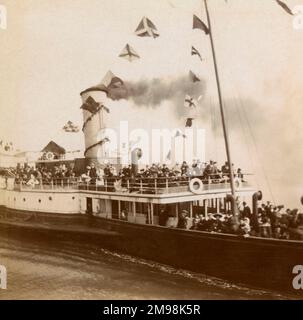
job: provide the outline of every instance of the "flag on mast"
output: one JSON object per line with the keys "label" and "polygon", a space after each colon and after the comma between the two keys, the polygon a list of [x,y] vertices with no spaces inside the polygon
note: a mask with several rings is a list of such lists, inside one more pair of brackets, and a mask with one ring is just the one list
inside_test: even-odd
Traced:
{"label": "flag on mast", "polygon": [[276,1],[278,4],[279,5],[289,14],[291,15],[295,15],[294,14],[291,9],[287,6],[287,4],[279,0],[276,0]]}
{"label": "flag on mast", "polygon": [[128,44],[126,44],[126,45],[122,51],[119,55],[119,57],[124,58],[131,62],[134,60],[139,59],[140,57],[132,47]]}
{"label": "flag on mast", "polygon": [[202,57],[199,51],[193,46],[192,45],[191,52],[192,57],[193,55],[197,55],[201,61],[203,61]]}
{"label": "flag on mast", "polygon": [[79,127],[72,122],[73,121],[68,121],[64,126],[62,129],[66,132],[70,133],[74,133],[79,132]]}
{"label": "flag on mast", "polygon": [[206,35],[210,34],[209,33],[209,29],[203,21],[199,19],[196,15],[193,15],[193,29],[199,29],[205,32]]}
{"label": "flag on mast", "polygon": [[196,108],[197,104],[197,101],[192,97],[188,95],[186,95],[184,103],[184,106],[188,108],[192,108],[192,107]]}
{"label": "flag on mast", "polygon": [[191,118],[187,118],[185,127],[192,127],[192,121],[195,119]]}
{"label": "flag on mast", "polygon": [[195,83],[196,82],[200,82],[201,81],[196,75],[193,71],[190,70],[189,73],[189,77],[191,81]]}
{"label": "flag on mast", "polygon": [[159,34],[156,27],[151,20],[150,21],[147,17],[143,17],[138,26],[135,32],[136,35],[142,37],[151,37],[155,38],[159,36]]}

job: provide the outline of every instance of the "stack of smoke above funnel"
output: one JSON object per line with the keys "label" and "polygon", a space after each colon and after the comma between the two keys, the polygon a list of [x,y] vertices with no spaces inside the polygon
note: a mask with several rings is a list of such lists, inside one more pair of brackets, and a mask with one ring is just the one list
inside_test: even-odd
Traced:
{"label": "stack of smoke above funnel", "polygon": [[106,129],[113,127],[112,120],[110,116],[110,109],[106,106],[110,98],[110,92],[114,89],[118,88],[123,85],[123,81],[117,77],[110,71],[109,71],[101,82],[100,84],[89,88],[81,92],[82,104],[81,108],[83,112],[83,130],[85,141],[85,158],[90,159],[97,159],[102,161],[107,160],[111,157],[109,150],[110,139],[107,135]]}

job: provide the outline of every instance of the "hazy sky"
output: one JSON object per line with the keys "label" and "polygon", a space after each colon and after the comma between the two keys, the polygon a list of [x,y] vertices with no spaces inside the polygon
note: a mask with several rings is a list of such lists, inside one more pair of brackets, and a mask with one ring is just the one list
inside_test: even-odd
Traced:
{"label": "hazy sky", "polygon": [[[60,141],[64,138],[60,129],[70,119],[81,126],[82,122],[80,91],[97,84],[109,69],[125,80],[135,81],[154,78],[177,79],[187,74],[190,68],[206,81],[206,93],[199,105],[199,125],[207,129],[208,156],[223,161],[225,156],[222,139],[222,132],[213,130],[219,123],[213,68],[208,37],[198,30],[192,30],[192,13],[196,14],[206,20],[201,0],[25,0],[2,0],[1,4],[6,5],[8,14],[8,30],[0,30],[0,100],[1,116],[0,139],[12,141],[21,149],[40,150],[51,138]],[[208,0],[213,22],[213,28],[230,132],[234,162],[249,171],[256,172],[256,182],[269,196],[268,179],[275,200],[298,206],[302,191],[302,164],[303,154],[302,147],[303,127],[302,123],[303,81],[303,30],[295,30],[292,25],[293,17],[287,14],[272,0],[212,0]],[[142,126],[180,126],[184,123],[172,105],[172,101],[165,101],[156,108],[142,108],[132,105],[130,101],[113,102],[117,111],[112,115]],[[135,37],[134,31],[143,16],[148,16],[156,25],[161,36],[156,39]],[[117,57],[126,43],[131,44],[141,56],[140,60],[132,63]],[[70,148],[83,148],[83,137],[80,133],[71,137]],[[206,59],[203,63],[190,55],[191,44],[195,46]],[[301,4],[302,0],[285,0],[291,8]]]}

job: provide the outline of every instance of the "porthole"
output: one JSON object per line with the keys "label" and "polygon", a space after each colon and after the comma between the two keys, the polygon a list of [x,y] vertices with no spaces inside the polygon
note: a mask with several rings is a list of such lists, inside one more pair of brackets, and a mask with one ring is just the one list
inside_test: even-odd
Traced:
{"label": "porthole", "polygon": [[73,196],[72,199],[73,200],[76,198]]}
{"label": "porthole", "polygon": [[14,201],[16,201],[16,198],[14,198]]}
{"label": "porthole", "polygon": [[41,203],[41,199],[39,199],[38,202]]}
{"label": "porthole", "polygon": [[26,200],[24,197],[23,199],[24,203]]}
{"label": "porthole", "polygon": [[49,200],[52,201],[52,197],[49,197]]}

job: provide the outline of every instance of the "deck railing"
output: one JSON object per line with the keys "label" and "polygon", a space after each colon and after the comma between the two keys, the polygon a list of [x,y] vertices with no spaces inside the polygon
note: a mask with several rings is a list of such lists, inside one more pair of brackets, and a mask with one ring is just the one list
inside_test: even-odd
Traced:
{"label": "deck railing", "polygon": [[[89,180],[81,177],[46,179],[37,179],[31,182],[22,180],[15,180],[15,189],[20,190],[81,190],[107,192],[122,192],[146,194],[161,194],[168,193],[185,192],[189,190],[189,186],[192,179],[197,178],[202,182],[203,190],[228,189],[229,187],[228,177],[221,177],[217,175],[213,178],[209,176],[207,178],[200,176],[194,176],[188,177],[184,176],[180,177],[159,177],[133,178],[123,177],[123,178],[114,176],[101,179],[93,179]],[[250,185],[241,179],[238,179],[239,185],[238,187],[247,187]]]}

